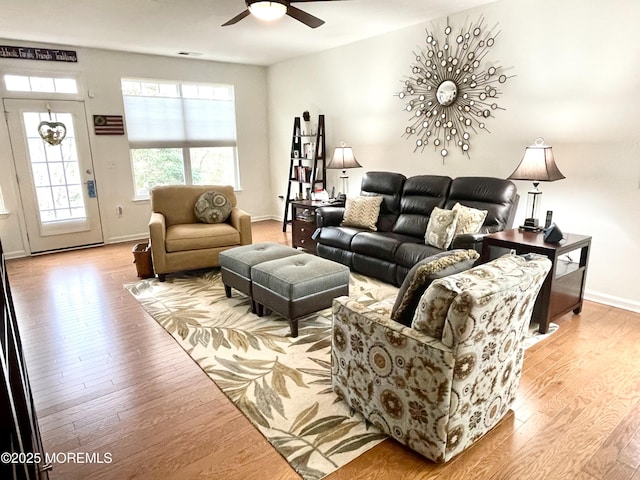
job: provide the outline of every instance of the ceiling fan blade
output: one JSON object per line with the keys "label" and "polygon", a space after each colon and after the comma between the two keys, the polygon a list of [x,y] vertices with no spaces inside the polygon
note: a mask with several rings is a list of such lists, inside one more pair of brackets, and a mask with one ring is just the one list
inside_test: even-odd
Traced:
{"label": "ceiling fan blade", "polygon": [[247,9],[231,19],[222,25],[223,26],[227,26],[232,25],[238,22],[246,17],[250,15],[250,11]]}
{"label": "ceiling fan blade", "polygon": [[311,28],[316,28],[324,24],[324,20],[322,20],[316,17],[293,6],[289,5],[287,9],[287,15],[303,23]]}

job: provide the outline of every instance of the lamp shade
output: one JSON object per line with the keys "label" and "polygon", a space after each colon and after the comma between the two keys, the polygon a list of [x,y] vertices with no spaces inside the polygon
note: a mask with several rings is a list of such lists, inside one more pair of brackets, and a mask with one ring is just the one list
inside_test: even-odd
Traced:
{"label": "lamp shade", "polygon": [[270,21],[278,19],[285,15],[287,11],[287,7],[285,3],[280,1],[265,1],[257,0],[259,1],[248,2],[248,11],[261,20]]}
{"label": "lamp shade", "polygon": [[526,147],[524,155],[516,170],[507,178],[513,180],[527,180],[537,182],[544,181],[551,182],[565,178],[556,165],[551,147],[544,144],[543,138],[538,138],[533,146]]}
{"label": "lamp shade", "polygon": [[361,166],[356,159],[353,153],[352,148],[348,146],[342,141],[340,146],[335,148],[333,156],[330,162],[328,163],[327,168],[332,169],[339,169],[343,170],[353,168],[360,168]]}

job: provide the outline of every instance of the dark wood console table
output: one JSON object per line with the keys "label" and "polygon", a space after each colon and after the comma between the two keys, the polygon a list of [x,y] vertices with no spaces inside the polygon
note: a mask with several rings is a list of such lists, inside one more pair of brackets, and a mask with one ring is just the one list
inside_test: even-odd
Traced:
{"label": "dark wood console table", "polygon": [[[551,321],[571,311],[577,314],[581,313],[592,237],[573,234],[565,234],[565,238],[558,244],[545,242],[542,233],[531,232],[512,229],[488,235],[484,238],[481,257],[481,262],[485,263],[503,254],[513,250],[518,254],[535,253],[547,256],[552,262],[552,268],[544,282],[535,305],[532,320],[539,323],[539,333],[546,333]],[[579,260],[574,260],[567,255],[572,252],[579,252]],[[568,258],[560,258],[565,254]]]}

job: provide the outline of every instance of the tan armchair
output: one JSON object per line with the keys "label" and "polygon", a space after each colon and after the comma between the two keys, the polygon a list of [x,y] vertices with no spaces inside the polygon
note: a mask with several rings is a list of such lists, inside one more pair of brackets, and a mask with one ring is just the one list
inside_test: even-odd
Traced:
{"label": "tan armchair", "polygon": [[384,299],[369,305],[359,298],[340,297],[333,301],[332,382],[334,391],[386,434],[435,462],[446,462],[481,438],[505,416],[515,398],[521,376],[524,353],[523,342],[538,292],[552,264],[545,256],[528,260],[511,254],[466,271],[433,281],[421,298],[410,328],[391,320]]}
{"label": "tan armchair", "polygon": [[[153,265],[160,281],[164,281],[166,273],[219,266],[219,253],[233,247],[252,243],[251,217],[237,206],[237,199],[231,186],[207,185],[173,185],[154,187],[150,194],[152,211],[149,226]],[[194,205],[201,194],[214,190],[226,196],[233,207],[227,222],[215,224],[200,223],[194,212]]]}

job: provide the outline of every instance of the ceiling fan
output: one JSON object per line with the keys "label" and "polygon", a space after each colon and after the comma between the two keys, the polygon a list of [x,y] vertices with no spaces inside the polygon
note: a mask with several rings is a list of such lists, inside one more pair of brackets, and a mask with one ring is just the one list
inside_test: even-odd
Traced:
{"label": "ceiling fan", "polygon": [[291,5],[291,3],[326,1],[330,0],[275,0],[271,1],[257,0],[245,0],[247,9],[222,25],[223,26],[233,25],[251,14],[263,20],[271,21],[280,18],[285,14],[303,23],[311,28],[316,28],[324,24],[324,21]]}

